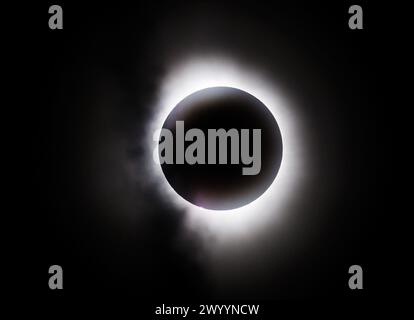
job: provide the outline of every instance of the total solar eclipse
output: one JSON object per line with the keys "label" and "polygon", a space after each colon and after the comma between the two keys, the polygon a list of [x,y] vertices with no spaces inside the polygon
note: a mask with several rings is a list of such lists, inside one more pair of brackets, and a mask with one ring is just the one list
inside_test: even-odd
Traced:
{"label": "total solar eclipse", "polygon": [[[187,201],[199,207],[214,210],[228,210],[241,207],[253,201],[262,195],[273,182],[278,172],[281,163],[283,150],[282,139],[278,124],[270,111],[262,102],[252,95],[239,89],[228,87],[211,87],[193,93],[180,101],[170,113],[163,124],[162,131],[171,133],[171,137],[160,135],[159,154],[161,160],[161,167],[167,181],[176,192]],[[167,143],[172,148],[164,148]]]}

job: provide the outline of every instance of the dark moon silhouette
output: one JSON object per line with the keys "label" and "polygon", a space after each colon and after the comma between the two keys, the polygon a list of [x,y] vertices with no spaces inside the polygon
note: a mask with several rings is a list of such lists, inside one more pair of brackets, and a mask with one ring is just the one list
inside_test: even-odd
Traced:
{"label": "dark moon silhouette", "polygon": [[[263,194],[275,179],[281,163],[282,155],[282,137],[277,123],[272,114],[263,103],[250,94],[239,89],[227,87],[213,87],[198,91],[184,98],[171,112],[163,124],[163,128],[170,129],[174,136],[174,164],[161,164],[164,175],[169,183],[179,195],[196,206],[214,210],[228,210],[243,206],[253,201]],[[239,131],[239,147],[240,145],[240,129],[249,129],[249,155],[252,155],[253,143],[252,133],[254,129],[261,129],[261,171],[256,175],[242,175],[242,168],[252,166],[252,164],[245,164],[240,160],[239,164],[230,164],[230,150],[231,139],[227,138],[227,164],[208,164],[208,129],[221,129],[228,130],[234,128]],[[193,128],[201,129],[205,135],[205,144],[206,164],[176,164],[176,121],[184,121],[185,132]],[[185,141],[185,148],[194,142]],[[218,160],[218,145],[215,152]]]}

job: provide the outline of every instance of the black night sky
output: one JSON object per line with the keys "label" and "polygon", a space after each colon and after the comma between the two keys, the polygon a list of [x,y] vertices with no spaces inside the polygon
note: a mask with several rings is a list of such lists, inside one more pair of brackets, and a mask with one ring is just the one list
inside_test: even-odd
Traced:
{"label": "black night sky", "polygon": [[[75,4],[67,1],[61,3],[64,13],[64,30],[48,30],[48,4],[33,7],[30,29],[21,40],[25,48],[24,64],[29,66],[23,78],[31,89],[20,97],[21,133],[26,151],[27,187],[28,194],[19,205],[35,219],[28,227],[31,235],[25,246],[34,290],[47,297],[69,300],[90,296],[132,297],[153,303],[208,301],[214,299],[278,300],[287,298],[364,297],[373,293],[380,267],[372,262],[376,239],[376,218],[382,213],[381,196],[384,188],[378,178],[384,158],[377,155],[383,141],[379,137],[383,113],[378,89],[380,56],[378,50],[381,29],[377,9],[365,0],[360,3],[364,10],[364,30],[348,29],[348,7],[354,3],[331,1],[322,2],[200,1],[141,1],[128,4]],[[176,62],[202,54],[225,56],[276,81],[281,89],[294,103],[307,143],[306,169],[308,178],[302,192],[290,205],[284,227],[269,228],[243,250],[243,244],[227,253],[232,260],[207,262],[206,244],[195,231],[186,229],[182,210],[176,207],[146,177],[144,136],[163,77]],[[348,289],[348,267],[359,263],[364,269],[364,290],[357,292]],[[60,292],[49,290],[47,269],[54,264],[62,265],[64,272],[64,290]],[[30,106],[22,102],[31,99]]]}

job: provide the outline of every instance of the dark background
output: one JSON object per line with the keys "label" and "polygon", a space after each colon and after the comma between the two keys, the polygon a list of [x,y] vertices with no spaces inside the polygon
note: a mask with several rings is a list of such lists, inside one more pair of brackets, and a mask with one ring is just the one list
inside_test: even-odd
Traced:
{"label": "dark background", "polygon": [[[383,117],[380,67],[385,55],[380,49],[387,36],[381,23],[380,12],[371,2],[359,1],[364,11],[364,30],[349,30],[348,22],[350,2],[283,2],[171,1],[166,3],[144,1],[131,4],[76,4],[63,2],[64,30],[48,30],[48,4],[20,8],[31,17],[26,30],[16,43],[24,48],[17,58],[26,67],[20,78],[27,90],[16,97],[16,108],[20,116],[18,135],[25,152],[23,171],[25,182],[17,208],[30,216],[22,234],[25,265],[30,265],[31,289],[40,296],[68,300],[84,297],[132,297],[155,304],[177,301],[193,302],[214,299],[274,299],[303,297],[360,298],[378,294],[380,267],[373,256],[377,250],[378,224],[383,212],[383,183],[378,177],[384,163],[383,139],[380,133]],[[104,186],[109,182],[116,183],[118,162],[110,157],[115,152],[122,152],[128,160],[142,161],[143,147],[138,138],[151,114],[151,105],[166,67],[176,57],[213,48],[264,68],[271,74],[277,72],[290,96],[294,96],[307,126],[313,157],[309,170],[315,170],[314,188],[331,189],[325,196],[322,190],[316,199],[303,194],[309,213],[302,223],[312,232],[311,240],[300,254],[283,266],[281,273],[245,275],[254,278],[248,285],[229,286],[220,293],[213,289],[201,261],[194,258],[199,247],[196,236],[177,241],[182,235],[182,218],[162,195],[143,183],[114,193]],[[64,291],[49,291],[47,269],[54,264],[62,265],[64,272]],[[362,265],[364,270],[364,291],[348,290],[348,267],[353,264]],[[130,216],[130,212],[144,212],[142,219]],[[127,217],[120,222],[115,217],[124,211]],[[277,258],[270,255],[268,264],[276,263]]]}

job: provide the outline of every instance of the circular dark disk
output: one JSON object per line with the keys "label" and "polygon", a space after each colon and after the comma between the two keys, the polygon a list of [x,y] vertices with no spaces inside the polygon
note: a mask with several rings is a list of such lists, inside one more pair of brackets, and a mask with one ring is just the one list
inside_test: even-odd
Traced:
{"label": "circular dark disk", "polygon": [[[243,206],[253,201],[263,194],[275,179],[281,163],[282,155],[282,139],[278,125],[272,114],[264,104],[252,95],[239,89],[227,87],[213,87],[198,91],[184,98],[171,112],[163,124],[163,128],[169,129],[174,135],[174,164],[163,163],[161,167],[166,178],[169,183],[179,195],[196,206],[216,210],[228,210]],[[228,130],[234,128],[239,131],[239,147],[241,136],[241,129],[249,129],[249,155],[252,156],[253,142],[253,129],[261,129],[261,165],[260,172],[255,175],[242,175],[242,169],[253,165],[243,163],[239,152],[240,159],[239,164],[230,164],[230,137],[227,141],[227,164],[218,164],[218,145],[216,150],[217,158],[217,164],[208,164],[208,129],[221,129]],[[205,135],[205,156],[206,164],[176,164],[176,121],[184,121],[185,132],[193,128],[201,129]],[[185,141],[185,149],[190,145],[194,141]]]}

